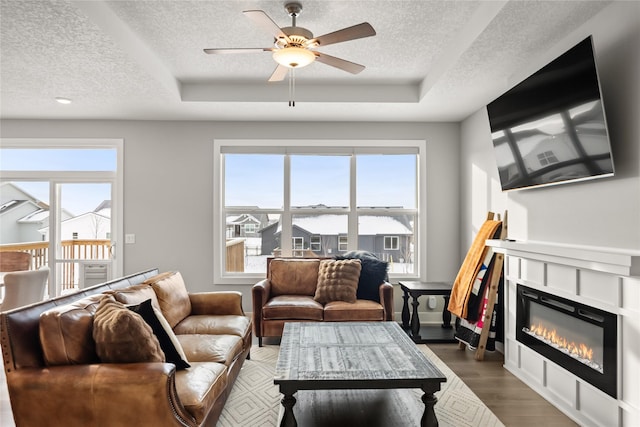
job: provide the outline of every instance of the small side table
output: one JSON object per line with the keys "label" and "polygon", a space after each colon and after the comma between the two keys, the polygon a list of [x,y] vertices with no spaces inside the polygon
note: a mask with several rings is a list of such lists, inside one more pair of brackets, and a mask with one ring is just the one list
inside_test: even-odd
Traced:
{"label": "small side table", "polygon": [[[452,287],[452,283],[438,282],[400,281],[399,284],[403,292],[402,326],[406,330],[410,330],[410,335],[415,343],[440,342],[458,342],[454,337],[454,330],[451,324],[451,314],[447,308]],[[425,325],[421,328],[418,312],[419,303],[418,298],[423,295],[438,295],[444,297],[444,306],[442,314],[443,321],[439,328],[431,326]],[[409,298],[411,295],[413,308],[411,316],[409,312]],[[421,332],[425,332],[425,337],[421,336]]]}

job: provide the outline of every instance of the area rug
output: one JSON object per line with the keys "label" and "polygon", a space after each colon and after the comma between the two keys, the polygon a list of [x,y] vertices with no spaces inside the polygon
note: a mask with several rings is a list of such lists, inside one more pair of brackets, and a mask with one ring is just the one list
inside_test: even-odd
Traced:
{"label": "area rug", "polygon": [[[245,362],[217,424],[218,427],[276,427],[281,397],[277,387],[273,383],[273,375],[280,347],[271,345],[262,347],[253,346],[251,350],[251,359]],[[422,352],[445,374],[448,381],[442,384],[442,390],[436,393],[438,400],[435,409],[440,427],[495,427],[504,426],[499,420],[461,380],[425,345],[418,345]],[[418,389],[410,390],[420,405],[422,392]]]}

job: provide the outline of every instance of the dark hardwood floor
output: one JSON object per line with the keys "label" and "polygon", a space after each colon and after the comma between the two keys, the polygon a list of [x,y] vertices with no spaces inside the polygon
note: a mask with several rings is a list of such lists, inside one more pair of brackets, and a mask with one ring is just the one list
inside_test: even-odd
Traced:
{"label": "dark hardwood floor", "polygon": [[[468,350],[459,350],[457,344],[429,344],[430,348],[455,372],[507,427],[553,427],[578,426],[574,422],[523,383],[504,368],[502,354],[498,352],[486,353],[485,360],[481,362],[474,359],[474,353]],[[14,426],[6,385],[4,370],[0,368],[0,426],[7,427]]]}
{"label": "dark hardwood floor", "polygon": [[498,352],[486,352],[484,361],[475,361],[473,352],[469,350],[459,350],[457,344],[428,344],[434,353],[446,363],[507,427],[566,427],[578,425],[517,378],[503,367],[503,355]]}

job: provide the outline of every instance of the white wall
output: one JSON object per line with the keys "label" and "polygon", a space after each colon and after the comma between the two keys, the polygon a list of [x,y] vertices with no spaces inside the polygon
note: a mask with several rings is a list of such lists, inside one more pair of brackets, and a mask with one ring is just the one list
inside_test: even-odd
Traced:
{"label": "white wall", "polygon": [[580,183],[502,193],[499,184],[486,109],[474,113],[461,124],[461,250],[465,252],[488,210],[503,212],[506,208],[509,213],[509,237],[518,240],[530,240],[640,250],[640,5],[636,2],[615,2],[564,40],[558,40],[556,47],[546,58],[531,58],[532,70],[522,70],[532,72],[586,37],[592,34],[613,152],[616,177]]}
{"label": "white wall", "polygon": [[[191,291],[234,289],[242,291],[245,310],[251,311],[250,286],[213,286],[213,171],[213,142],[215,138],[226,139],[292,139],[307,135],[314,139],[427,139],[427,169],[426,180],[428,199],[426,226],[428,231],[427,248],[427,280],[452,280],[459,267],[459,201],[458,194],[459,124],[373,123],[288,123],[229,122],[102,121],[5,120],[1,124],[3,137],[56,137],[123,138],[124,145],[124,233],[135,233],[137,243],[124,246],[124,273],[130,273],[157,266],[160,270],[179,269]],[[400,290],[396,294],[396,311],[400,310]],[[394,170],[381,170],[380,174],[392,174]]]}

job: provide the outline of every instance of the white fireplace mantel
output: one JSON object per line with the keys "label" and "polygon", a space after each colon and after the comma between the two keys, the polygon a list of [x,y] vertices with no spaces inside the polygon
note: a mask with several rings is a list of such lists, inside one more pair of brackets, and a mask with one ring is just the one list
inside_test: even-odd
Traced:
{"label": "white fireplace mantel", "polygon": [[578,267],[613,274],[627,276],[640,276],[640,251],[635,251],[604,247],[570,245],[536,241],[488,240],[487,244],[493,247],[496,252],[508,251],[510,255],[521,256],[526,258]]}
{"label": "white fireplace mantel", "polygon": [[[640,368],[637,348],[640,341],[640,251],[569,245],[534,241],[487,240],[487,244],[496,252],[505,254],[504,270],[505,282],[504,296],[505,358],[504,367],[582,426],[603,426],[640,427]],[[618,345],[617,398],[613,398],[595,387],[516,340],[516,290],[519,283],[551,294],[596,307],[617,315]]]}

